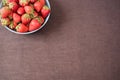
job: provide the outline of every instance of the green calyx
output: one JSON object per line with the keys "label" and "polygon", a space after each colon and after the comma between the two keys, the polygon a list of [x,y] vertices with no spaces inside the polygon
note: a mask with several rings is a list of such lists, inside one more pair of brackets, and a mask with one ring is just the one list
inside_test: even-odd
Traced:
{"label": "green calyx", "polygon": [[30,15],[31,18],[35,18],[36,17],[34,13],[35,13],[34,10],[33,11]]}
{"label": "green calyx", "polygon": [[49,10],[48,6],[46,5],[42,7],[44,8],[42,9]]}
{"label": "green calyx", "polygon": [[7,5],[7,0],[2,0],[2,4],[3,6]]}
{"label": "green calyx", "polygon": [[13,21],[12,21],[9,26],[12,30],[14,26]]}
{"label": "green calyx", "polygon": [[2,7],[6,10],[9,10],[10,12],[10,8],[8,6],[4,6],[6,7]]}
{"label": "green calyx", "polygon": [[29,0],[20,0],[20,3],[24,3],[25,4],[29,2]]}
{"label": "green calyx", "polygon": [[39,24],[41,21],[40,17],[38,17],[34,19],[38,20]]}
{"label": "green calyx", "polygon": [[29,5],[33,8],[34,8],[34,5],[30,3]]}
{"label": "green calyx", "polygon": [[12,4],[14,3],[9,3],[9,8],[12,9],[14,5]]}
{"label": "green calyx", "polygon": [[34,14],[34,9],[32,9],[30,14]]}
{"label": "green calyx", "polygon": [[34,18],[34,14],[30,14],[30,17],[33,18]]}
{"label": "green calyx", "polygon": [[10,16],[8,16],[11,21],[13,19],[13,17],[9,15]]}
{"label": "green calyx", "polygon": [[20,27],[20,22],[16,27],[15,29],[18,30]]}
{"label": "green calyx", "polygon": [[23,16],[24,18],[31,19],[31,16],[28,14],[24,14]]}
{"label": "green calyx", "polygon": [[41,25],[43,22],[41,21],[43,21],[41,16],[38,17],[34,19],[38,20],[38,21]]}
{"label": "green calyx", "polygon": [[1,19],[1,22],[2,26],[6,26],[10,24],[9,20],[5,19]]}

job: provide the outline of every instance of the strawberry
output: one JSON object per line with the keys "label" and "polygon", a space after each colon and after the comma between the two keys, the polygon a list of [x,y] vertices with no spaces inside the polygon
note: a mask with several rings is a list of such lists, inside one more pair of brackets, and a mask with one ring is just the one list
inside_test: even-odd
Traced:
{"label": "strawberry", "polygon": [[0,14],[1,18],[5,18],[11,13],[11,9],[10,11],[9,7],[5,6],[4,8],[3,6],[0,10]]}
{"label": "strawberry", "polygon": [[32,20],[29,25],[29,31],[32,31],[38,29],[41,25],[38,19],[36,19],[36,18]]}
{"label": "strawberry", "polygon": [[29,4],[30,0],[19,0],[19,4],[22,6],[25,6]]}
{"label": "strawberry", "polygon": [[40,0],[40,1],[43,7],[45,4],[45,0]]}
{"label": "strawberry", "polygon": [[13,23],[16,27],[17,25],[17,24],[14,20]]}
{"label": "strawberry", "polygon": [[26,32],[28,31],[28,27],[21,23],[20,23],[15,27],[17,28],[15,28],[17,32],[23,32],[21,33]]}
{"label": "strawberry", "polygon": [[13,12],[11,12],[8,17],[9,17],[10,20],[14,19],[13,18]]}
{"label": "strawberry", "polygon": [[10,19],[8,18],[2,18],[1,21],[2,26],[6,26],[10,24]]}
{"label": "strawberry", "polygon": [[50,8],[47,7],[49,6],[44,5],[46,6],[43,6],[42,10],[41,8],[41,13],[44,19],[45,18],[46,18],[50,12]]}
{"label": "strawberry", "polygon": [[37,29],[41,27],[41,24],[43,24],[44,20],[40,15],[39,17],[37,17],[33,19],[32,20],[29,25],[29,31],[32,31]]}
{"label": "strawberry", "polygon": [[44,23],[44,19],[41,15],[39,18],[40,18],[40,23],[43,24]]}
{"label": "strawberry", "polygon": [[33,3],[37,1],[38,0],[30,0],[31,3]]}
{"label": "strawberry", "polygon": [[9,26],[10,29],[15,29],[17,25],[17,23],[12,21]]}
{"label": "strawberry", "polygon": [[19,23],[21,21],[21,17],[16,13],[13,13],[13,21],[16,21],[14,22]]}
{"label": "strawberry", "polygon": [[25,13],[25,11],[23,7],[19,7],[17,11],[18,14],[21,15]]}
{"label": "strawberry", "polygon": [[13,10],[15,12],[16,12],[19,6],[18,5],[16,2],[10,2],[9,4],[9,8]]}
{"label": "strawberry", "polygon": [[28,24],[29,23],[31,19],[30,15],[26,13],[27,14],[23,14],[21,18],[23,24]]}
{"label": "strawberry", "polygon": [[26,13],[31,14],[33,14],[34,10],[32,6],[25,6],[24,8]]}
{"label": "strawberry", "polygon": [[36,13],[35,11],[33,14],[34,17],[37,17],[38,15],[37,11]]}
{"label": "strawberry", "polygon": [[39,21],[40,24],[43,24],[44,20],[45,19],[41,16],[37,16],[39,17],[34,18]]}
{"label": "strawberry", "polygon": [[38,16],[38,14],[35,10],[32,15],[31,13],[31,18],[34,18]]}
{"label": "strawberry", "polygon": [[7,5],[11,2],[18,2],[18,0],[2,0],[2,2],[3,6]]}
{"label": "strawberry", "polygon": [[34,3],[34,7],[37,12],[41,12],[40,11],[42,7],[42,5],[40,1],[38,1]]}

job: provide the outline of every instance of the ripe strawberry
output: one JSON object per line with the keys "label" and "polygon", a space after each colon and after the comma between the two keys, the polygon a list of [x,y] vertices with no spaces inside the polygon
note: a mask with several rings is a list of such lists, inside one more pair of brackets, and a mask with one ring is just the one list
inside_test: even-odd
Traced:
{"label": "ripe strawberry", "polygon": [[43,24],[44,20],[45,19],[41,16],[37,16],[39,17],[34,18],[39,21],[40,24]]}
{"label": "ripe strawberry", "polygon": [[3,6],[7,5],[11,2],[18,2],[18,0],[2,0],[2,2]]}
{"label": "ripe strawberry", "polygon": [[39,20],[35,18],[35,19],[32,20],[29,25],[29,31],[32,31],[37,29],[42,26],[41,25],[41,24]]}
{"label": "ripe strawberry", "polygon": [[34,3],[34,7],[37,12],[39,12],[43,6],[42,5],[40,1],[38,1]]}
{"label": "ripe strawberry", "polygon": [[11,12],[8,17],[9,17],[10,20],[14,19],[13,18],[13,12]]}
{"label": "ripe strawberry", "polygon": [[23,14],[21,18],[23,24],[28,24],[29,23],[31,19],[30,15],[26,13],[27,14]]}
{"label": "ripe strawberry", "polygon": [[31,14],[33,14],[34,10],[32,6],[25,6],[24,8],[26,13]]}
{"label": "ripe strawberry", "polygon": [[35,11],[33,14],[34,17],[37,17],[38,15],[37,11],[36,13]]}
{"label": "ripe strawberry", "polygon": [[40,1],[43,7],[45,4],[45,0],[40,0]]}
{"label": "ripe strawberry", "polygon": [[9,26],[10,29],[15,29],[17,25],[17,23],[12,21]]}
{"label": "ripe strawberry", "polygon": [[2,26],[6,26],[10,24],[10,19],[8,18],[2,18],[1,21]]}
{"label": "ripe strawberry", "polygon": [[16,21],[14,22],[19,23],[21,21],[21,17],[16,13],[13,13],[13,21]]}
{"label": "ripe strawberry", "polygon": [[20,23],[15,27],[17,28],[15,28],[17,32],[23,32],[21,33],[26,32],[28,31],[28,27],[21,23]]}
{"label": "ripe strawberry", "polygon": [[38,14],[35,10],[32,15],[31,13],[31,18],[34,18],[38,16]]}
{"label": "ripe strawberry", "polygon": [[16,12],[19,6],[18,5],[16,2],[10,2],[9,4],[9,8],[13,10],[15,12]]}
{"label": "ripe strawberry", "polygon": [[19,0],[19,4],[22,6],[25,6],[29,4],[30,0]]}
{"label": "ripe strawberry", "polygon": [[13,23],[16,27],[17,25],[17,24],[14,20]]}
{"label": "ripe strawberry", "polygon": [[19,7],[17,11],[18,14],[21,15],[25,13],[25,11],[23,7]]}
{"label": "ripe strawberry", "polygon": [[44,23],[44,19],[41,15],[39,18],[40,18],[40,23],[43,24]]}
{"label": "ripe strawberry", "polygon": [[10,11],[9,7],[5,6],[4,8],[3,6],[0,10],[0,14],[1,18],[5,18],[11,13],[11,9]]}
{"label": "ripe strawberry", "polygon": [[41,8],[41,13],[44,19],[45,18],[46,18],[50,12],[50,8],[47,7],[49,6],[44,5],[46,6],[43,6],[42,10]]}

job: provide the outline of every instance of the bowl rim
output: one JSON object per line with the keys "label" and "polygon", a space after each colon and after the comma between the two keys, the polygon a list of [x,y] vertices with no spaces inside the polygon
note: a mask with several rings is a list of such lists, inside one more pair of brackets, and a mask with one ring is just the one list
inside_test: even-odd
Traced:
{"label": "bowl rim", "polygon": [[[35,30],[28,32],[23,32],[25,33],[18,32],[9,28],[10,27],[4,26],[4,27],[11,32],[18,34],[31,34],[38,31],[39,30],[45,26],[49,19],[51,14],[51,12],[50,12],[46,18],[44,22],[41,26],[41,27]],[[44,0],[46,1],[46,5],[50,8],[51,11],[51,7],[49,0]],[[2,8],[2,1],[0,4],[0,8]]]}

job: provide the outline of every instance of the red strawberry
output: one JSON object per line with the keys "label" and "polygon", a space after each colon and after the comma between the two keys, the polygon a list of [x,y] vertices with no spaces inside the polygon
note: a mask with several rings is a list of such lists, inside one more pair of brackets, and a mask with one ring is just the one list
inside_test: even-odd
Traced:
{"label": "red strawberry", "polygon": [[14,29],[16,28],[17,25],[18,24],[12,21],[9,26],[9,28]]}
{"label": "red strawberry", "polygon": [[33,3],[37,1],[38,0],[30,0],[31,3]]}
{"label": "red strawberry", "polygon": [[4,6],[9,4],[11,2],[18,2],[18,0],[2,0],[2,3]]}
{"label": "red strawberry", "polygon": [[16,2],[10,2],[9,4],[9,8],[13,10],[15,12],[16,12],[19,6],[18,5]]}
{"label": "red strawberry", "polygon": [[6,26],[10,24],[10,19],[8,18],[1,18],[1,22],[2,26]]}
{"label": "red strawberry", "polygon": [[41,16],[37,16],[39,17],[34,18],[39,21],[40,24],[43,24],[44,20],[45,19]]}
{"label": "red strawberry", "polygon": [[23,14],[21,18],[23,24],[28,24],[30,22],[31,18],[29,14]]}
{"label": "red strawberry", "polygon": [[17,24],[14,20],[13,23],[16,27],[17,25]]}
{"label": "red strawberry", "polygon": [[30,22],[29,29],[29,31],[32,31],[37,29],[42,26],[41,25],[40,21],[36,18],[34,19]]}
{"label": "red strawberry", "polygon": [[32,6],[25,6],[24,8],[26,13],[31,14],[35,11],[34,10]]}
{"label": "red strawberry", "polygon": [[1,18],[5,18],[11,13],[11,9],[10,11],[9,7],[5,6],[4,8],[3,6],[0,10],[0,14]]}
{"label": "red strawberry", "polygon": [[35,10],[33,14],[31,14],[31,18],[34,18],[38,16],[38,14]]}
{"label": "red strawberry", "polygon": [[25,6],[29,4],[30,0],[19,0],[19,4],[22,6]]}
{"label": "red strawberry", "polygon": [[16,31],[19,32],[23,32],[21,33],[26,32],[28,31],[28,27],[21,23],[19,23],[16,27]]}
{"label": "red strawberry", "polygon": [[43,6],[42,5],[40,1],[38,1],[34,3],[34,7],[37,12],[39,12]]}
{"label": "red strawberry", "polygon": [[19,7],[17,11],[18,14],[21,15],[25,13],[25,11],[23,7]]}
{"label": "red strawberry", "polygon": [[43,24],[44,23],[44,19],[41,15],[39,18],[40,18],[40,23]]}
{"label": "red strawberry", "polygon": [[45,4],[45,0],[40,0],[40,1],[43,7]]}
{"label": "red strawberry", "polygon": [[11,12],[8,17],[10,18],[8,19],[13,19],[13,12]]}
{"label": "red strawberry", "polygon": [[49,7],[45,5],[41,10],[41,15],[42,13],[43,18],[46,18],[50,12],[50,8],[47,8]]}
{"label": "red strawberry", "polygon": [[33,14],[34,17],[37,17],[38,15],[37,11],[36,13],[35,11]]}
{"label": "red strawberry", "polygon": [[21,17],[16,13],[13,13],[13,21],[16,21],[14,22],[19,23],[21,21]]}

